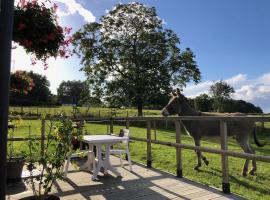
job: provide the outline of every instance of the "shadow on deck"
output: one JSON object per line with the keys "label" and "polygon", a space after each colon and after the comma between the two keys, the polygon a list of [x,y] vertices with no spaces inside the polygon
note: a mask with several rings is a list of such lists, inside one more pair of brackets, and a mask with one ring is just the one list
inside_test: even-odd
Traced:
{"label": "shadow on deck", "polygon": [[[202,185],[183,178],[179,179],[172,175],[155,169],[149,169],[139,164],[134,164],[132,173],[130,170],[126,162],[124,168],[117,166],[118,171],[122,174],[122,178],[116,178],[113,174],[104,175],[100,173],[99,181],[91,181],[91,174],[88,172],[74,170],[69,173],[66,181],[58,181],[54,186],[53,192],[63,200],[87,200],[91,199],[98,200],[127,200],[125,199],[132,200],[134,199],[139,200],[148,200],[171,199],[175,200],[182,199],[186,200],[195,199],[213,199],[217,200],[226,199],[244,199],[235,195],[225,195],[219,190]],[[19,184],[8,187],[8,195],[7,199],[14,200],[31,194],[24,184]],[[112,163],[116,165],[120,162],[116,157],[112,157]]]}

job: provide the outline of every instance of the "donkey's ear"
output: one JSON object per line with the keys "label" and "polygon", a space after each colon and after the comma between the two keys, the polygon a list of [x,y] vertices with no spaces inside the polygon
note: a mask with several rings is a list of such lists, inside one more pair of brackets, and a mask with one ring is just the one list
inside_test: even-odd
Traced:
{"label": "donkey's ear", "polygon": [[177,88],[176,93],[177,91],[177,96],[181,96],[181,93],[179,88]]}
{"label": "donkey's ear", "polygon": [[173,97],[177,96],[177,94],[173,91],[169,94]]}

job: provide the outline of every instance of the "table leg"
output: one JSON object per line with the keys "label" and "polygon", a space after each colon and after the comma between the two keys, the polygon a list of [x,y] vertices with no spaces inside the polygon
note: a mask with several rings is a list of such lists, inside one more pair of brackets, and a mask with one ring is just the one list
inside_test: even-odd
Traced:
{"label": "table leg", "polygon": [[102,160],[102,150],[101,145],[98,145],[96,146],[97,150],[97,161],[96,165],[94,165],[92,180],[98,180],[97,176],[99,171],[100,171],[101,168],[103,163]]}
{"label": "table leg", "polygon": [[105,155],[104,168],[105,171],[109,170],[115,174],[115,175],[119,177],[120,176],[122,175],[117,171],[117,169],[112,166],[110,162],[110,145],[106,145],[105,149],[106,149]]}

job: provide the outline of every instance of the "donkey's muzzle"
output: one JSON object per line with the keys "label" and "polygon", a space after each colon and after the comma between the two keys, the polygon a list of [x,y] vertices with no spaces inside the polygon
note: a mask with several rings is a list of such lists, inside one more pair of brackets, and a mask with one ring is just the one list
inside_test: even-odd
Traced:
{"label": "donkey's muzzle", "polygon": [[169,116],[170,115],[167,109],[166,108],[162,110],[161,113],[163,116]]}

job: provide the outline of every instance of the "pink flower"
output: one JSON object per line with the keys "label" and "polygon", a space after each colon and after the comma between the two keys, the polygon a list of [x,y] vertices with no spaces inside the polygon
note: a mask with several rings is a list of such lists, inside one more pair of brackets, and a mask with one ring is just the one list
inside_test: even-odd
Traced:
{"label": "pink flower", "polygon": [[21,30],[22,30],[26,28],[26,25],[24,23],[20,22],[17,29],[20,31]]}
{"label": "pink flower", "polygon": [[22,41],[19,43],[23,46],[27,48],[31,47],[33,43],[32,42],[32,41],[26,39]]}
{"label": "pink flower", "polygon": [[31,65],[36,65],[37,62],[36,61],[34,58],[31,58]]}
{"label": "pink flower", "polygon": [[64,57],[65,55],[65,51],[63,50],[59,50],[59,53],[61,57]]}
{"label": "pink flower", "polygon": [[25,0],[20,0],[20,3],[21,7],[25,7]]}
{"label": "pink flower", "polygon": [[55,36],[56,38],[55,34],[51,33],[45,37],[47,38],[47,39],[52,41],[55,40]]}
{"label": "pink flower", "polygon": [[56,12],[58,8],[58,5],[54,3],[53,6],[53,11]]}
{"label": "pink flower", "polygon": [[46,39],[40,39],[40,42],[44,43],[48,43],[48,40]]}
{"label": "pink flower", "polygon": [[72,29],[71,27],[65,27],[64,30],[66,33],[66,34],[70,34],[70,33]]}
{"label": "pink flower", "polygon": [[44,66],[44,70],[47,70],[48,68],[48,64],[46,63],[42,66]]}

